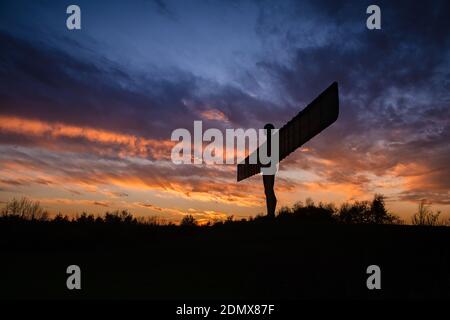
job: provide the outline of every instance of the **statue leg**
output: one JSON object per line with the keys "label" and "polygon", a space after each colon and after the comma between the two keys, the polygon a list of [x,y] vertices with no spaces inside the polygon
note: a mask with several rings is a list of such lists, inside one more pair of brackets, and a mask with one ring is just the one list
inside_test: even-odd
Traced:
{"label": "statue leg", "polygon": [[274,189],[275,175],[263,175],[263,181],[266,199],[267,212],[267,216],[273,218],[275,217],[275,212],[277,200],[275,194]]}

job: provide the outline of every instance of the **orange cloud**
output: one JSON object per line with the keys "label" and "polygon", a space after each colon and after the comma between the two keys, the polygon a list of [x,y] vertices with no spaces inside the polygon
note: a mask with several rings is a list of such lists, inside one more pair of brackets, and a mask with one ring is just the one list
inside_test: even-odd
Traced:
{"label": "orange cloud", "polygon": [[63,138],[74,139],[82,139],[92,143],[96,143],[105,146],[119,146],[118,156],[131,156],[150,157],[154,159],[166,159],[170,158],[171,150],[175,142],[168,140],[147,139],[142,137],[87,127],[82,127],[70,125],[58,122],[51,123],[42,121],[9,116],[0,116],[0,133],[10,133],[38,138],[51,139],[53,140]]}
{"label": "orange cloud", "polygon": [[227,116],[221,111],[216,109],[209,109],[202,112],[201,111],[201,115],[204,119],[211,120],[215,120],[219,121],[228,122],[229,120]]}
{"label": "orange cloud", "polygon": [[[98,193],[113,198],[123,197],[132,192],[141,192],[145,190],[162,193],[172,198],[178,198],[204,202],[214,202],[234,205],[240,207],[252,207],[259,206],[263,200],[262,183],[258,182],[255,188],[254,183],[248,184],[236,184],[235,179],[235,168],[230,166],[177,166],[167,162],[138,165],[118,160],[105,163],[95,161],[75,160],[76,167],[71,168],[70,164],[63,157],[56,163],[49,165],[39,161],[23,161],[19,158],[17,162],[1,161],[1,167],[0,171],[3,177],[0,181],[0,185],[30,186],[38,184],[44,184],[71,190],[83,190],[89,193]],[[112,186],[127,189],[126,193],[111,193],[108,189]]]}

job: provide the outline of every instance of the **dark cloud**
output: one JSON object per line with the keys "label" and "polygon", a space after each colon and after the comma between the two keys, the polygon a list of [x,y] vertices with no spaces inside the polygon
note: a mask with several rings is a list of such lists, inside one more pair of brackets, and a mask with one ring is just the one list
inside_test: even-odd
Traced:
{"label": "dark cloud", "polygon": [[60,50],[16,38],[4,33],[0,33],[0,42],[4,43],[1,53],[2,67],[0,71],[0,78],[5,80],[0,87],[0,95],[2,102],[2,113],[79,125],[90,126],[144,135],[167,136],[170,124],[177,125],[177,119],[188,119],[193,116],[180,101],[184,98],[189,97],[195,86],[195,80],[188,76],[180,75],[174,82],[167,80],[140,79],[140,83],[136,85],[136,80],[111,62],[105,61],[100,65],[71,56]]}
{"label": "dark cloud", "polygon": [[0,179],[0,183],[8,185],[17,186],[22,186],[27,184],[26,181],[21,180],[5,179]]}
{"label": "dark cloud", "polygon": [[95,201],[91,203],[93,204],[93,205],[105,207],[109,207],[109,204],[107,202]]}
{"label": "dark cloud", "polygon": [[139,203],[138,205],[144,207],[159,211],[163,211],[163,208],[150,204],[143,203]]}
{"label": "dark cloud", "polygon": [[[4,44],[0,56],[2,63],[0,79],[9,79],[0,85],[1,113],[49,121],[55,121],[82,126],[86,126],[156,138],[169,138],[172,131],[177,128],[192,126],[193,121],[199,119],[199,112],[206,106],[212,105],[224,112],[234,125],[245,127],[256,123],[251,120],[263,121],[259,118],[269,114],[270,105],[247,94],[235,87],[220,86],[182,71],[172,71],[173,75],[161,77],[142,74],[129,74],[116,64],[105,59],[100,59],[95,62],[86,60],[53,47],[15,37],[4,32],[0,32],[0,41]],[[214,91],[210,93],[198,94],[204,87],[209,87]],[[186,101],[192,102],[188,108]]]}
{"label": "dark cloud", "polygon": [[124,192],[110,192],[111,194],[117,197],[128,197],[128,194]]}

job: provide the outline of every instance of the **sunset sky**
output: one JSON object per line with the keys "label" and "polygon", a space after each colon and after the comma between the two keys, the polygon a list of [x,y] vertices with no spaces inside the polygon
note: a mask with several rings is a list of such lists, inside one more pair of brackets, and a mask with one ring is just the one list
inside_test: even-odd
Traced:
{"label": "sunset sky", "polygon": [[[334,124],[283,161],[275,185],[280,207],[309,197],[316,201],[342,203],[346,201],[370,200],[376,192],[386,195],[388,208],[408,221],[423,198],[444,216],[450,215],[450,37],[449,2],[377,1],[382,13],[382,30],[368,30],[366,9],[373,1],[148,1],[1,1],[0,7],[0,206],[10,199],[25,196],[38,201],[52,213],[76,214],[85,211],[97,214],[116,209],[128,209],[138,216],[157,216],[170,221],[178,221],[187,213],[199,219],[222,219],[230,215],[239,218],[266,212],[260,175],[237,183],[235,165],[176,165],[171,162],[171,132],[180,127],[192,131],[194,120],[202,120],[204,128],[261,128],[269,121],[279,128],[335,80],[340,86],[340,117]],[[66,9],[72,3],[81,7],[81,30],[67,30]]]}

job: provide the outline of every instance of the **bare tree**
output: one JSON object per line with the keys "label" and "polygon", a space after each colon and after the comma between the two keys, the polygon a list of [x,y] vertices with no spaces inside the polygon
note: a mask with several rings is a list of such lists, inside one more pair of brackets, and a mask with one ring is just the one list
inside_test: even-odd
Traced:
{"label": "bare tree", "polygon": [[1,216],[6,217],[11,217],[23,219],[28,220],[48,220],[48,213],[41,205],[39,201],[33,201],[25,197],[24,197],[19,200],[15,199],[15,198],[8,202],[5,207],[1,211]]}
{"label": "bare tree", "polygon": [[435,213],[431,210],[431,206],[426,204],[426,200],[422,199],[424,200],[421,200],[418,207],[418,211],[416,212],[412,218],[412,224],[414,225],[429,226],[435,226],[439,224],[439,219],[440,213],[439,211]]}

